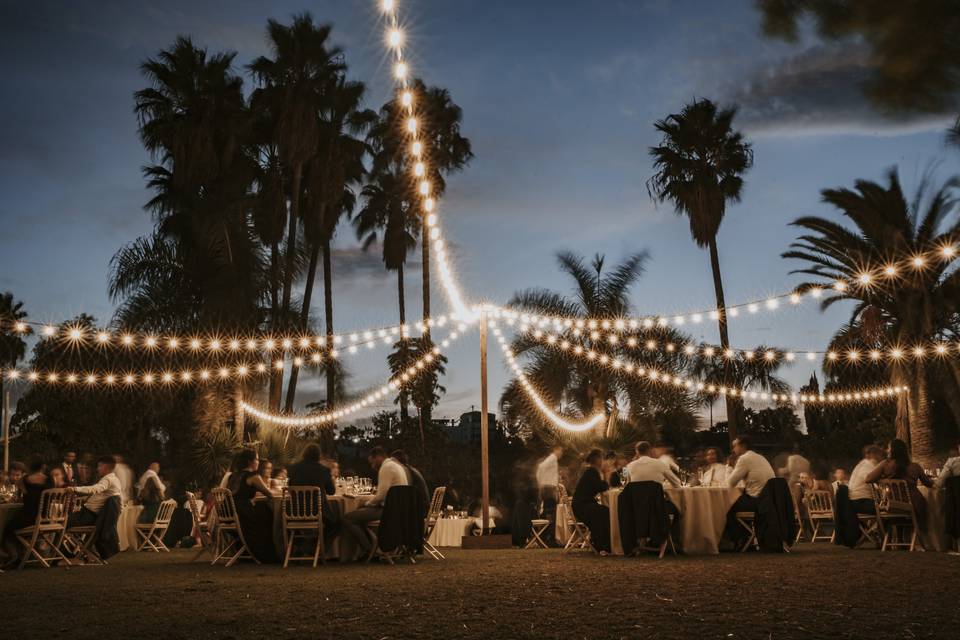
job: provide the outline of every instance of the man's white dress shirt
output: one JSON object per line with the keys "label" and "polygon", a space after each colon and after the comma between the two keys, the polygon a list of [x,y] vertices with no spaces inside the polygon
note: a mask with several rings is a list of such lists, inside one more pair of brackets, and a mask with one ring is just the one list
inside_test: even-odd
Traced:
{"label": "man's white dress shirt", "polygon": [[749,449],[738,458],[733,471],[727,478],[728,487],[736,487],[741,480],[744,482],[745,492],[752,497],[757,498],[767,482],[775,476],[774,470],[768,461],[761,455]]}
{"label": "man's white dress shirt", "polygon": [[536,471],[536,479],[539,488],[556,488],[559,484],[559,476],[558,457],[553,453],[549,453],[539,464]]}
{"label": "man's white dress shirt", "polygon": [[85,508],[95,513],[99,512],[107,500],[115,496],[120,497],[122,503],[122,486],[120,480],[114,472],[110,472],[104,476],[94,485],[82,486],[75,487],[75,492],[82,495],[91,495],[84,504]]}
{"label": "man's white dress shirt", "polygon": [[661,483],[669,483],[677,487],[681,486],[681,482],[677,476],[663,460],[652,458],[648,456],[641,456],[631,462],[626,467],[630,482],[636,482],[651,481]]}
{"label": "man's white dress shirt", "polygon": [[729,471],[729,467],[721,463],[717,462],[709,465],[703,469],[700,475],[701,483],[706,486],[710,485],[725,484]]}
{"label": "man's white dress shirt", "polygon": [[137,483],[136,487],[139,493],[142,493],[149,483],[154,484],[158,490],[161,497],[165,496],[166,487],[159,477],[157,473],[151,469],[147,469],[141,476]]}
{"label": "man's white dress shirt", "polygon": [[936,481],[936,486],[941,488],[949,477],[960,476],[960,456],[950,458],[946,461]]}
{"label": "man's white dress shirt", "polygon": [[401,464],[392,458],[386,458],[381,465],[378,474],[377,491],[375,495],[365,506],[384,506],[389,489],[394,486],[410,486],[411,482],[406,470]]}
{"label": "man's white dress shirt", "polygon": [[866,478],[869,474],[876,467],[876,463],[869,459],[862,459],[854,468],[851,474],[848,484],[849,500],[869,499],[873,499],[872,487],[866,482]]}

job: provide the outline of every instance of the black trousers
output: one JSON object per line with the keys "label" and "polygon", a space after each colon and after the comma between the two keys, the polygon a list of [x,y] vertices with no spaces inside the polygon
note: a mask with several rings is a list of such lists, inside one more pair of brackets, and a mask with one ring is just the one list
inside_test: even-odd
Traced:
{"label": "black trousers", "polygon": [[861,514],[874,515],[876,512],[875,502],[869,498],[850,500],[850,504],[854,513]]}
{"label": "black trousers", "polygon": [[96,525],[97,514],[85,508],[81,508],[79,511],[72,514],[68,517],[67,528],[78,526],[92,526]]}
{"label": "black trousers", "polygon": [[610,527],[610,513],[608,507],[594,502],[573,503],[573,512],[577,520],[584,523],[590,531],[592,546],[598,551],[611,552]]}
{"label": "black trousers", "polygon": [[736,513],[741,512],[749,512],[754,513],[758,505],[758,499],[747,494],[743,493],[735,502],[728,511],[726,525],[724,534],[724,538],[735,544],[738,549],[744,545],[749,535],[738,522],[736,518]]}

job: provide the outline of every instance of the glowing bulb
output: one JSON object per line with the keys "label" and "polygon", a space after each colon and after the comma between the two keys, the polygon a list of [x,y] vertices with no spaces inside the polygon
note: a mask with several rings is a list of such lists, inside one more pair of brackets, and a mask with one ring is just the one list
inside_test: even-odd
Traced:
{"label": "glowing bulb", "polygon": [[128,334],[126,334],[122,336],[121,340],[122,344],[126,346],[130,346],[134,343],[134,339],[132,335]]}
{"label": "glowing bulb", "polygon": [[422,143],[418,141],[414,141],[411,146],[411,151],[412,155],[419,157],[422,153]]}
{"label": "glowing bulb", "polygon": [[56,328],[52,326],[48,325],[43,328],[42,332],[45,337],[52,337],[56,332]]}
{"label": "glowing bulb", "polygon": [[178,348],[179,344],[179,340],[176,338],[170,338],[168,341],[168,345],[169,349],[174,350]]}
{"label": "glowing bulb", "polygon": [[155,348],[157,345],[157,338],[153,336],[148,336],[144,343],[146,347],[151,348]]}
{"label": "glowing bulb", "polygon": [[391,47],[399,47],[402,43],[403,36],[399,29],[391,29],[388,35],[388,41]]}
{"label": "glowing bulb", "polygon": [[406,63],[402,62],[398,62],[395,67],[394,72],[397,79],[403,80],[407,75],[408,69]]}
{"label": "glowing bulb", "polygon": [[390,12],[394,9],[395,5],[395,0],[382,0],[381,5],[383,12]]}
{"label": "glowing bulb", "polygon": [[409,133],[415,133],[417,129],[417,120],[413,117],[409,117],[406,122],[406,127]]}
{"label": "glowing bulb", "polygon": [[14,324],[14,331],[18,333],[23,333],[27,331],[27,324],[21,321],[19,321]]}
{"label": "glowing bulb", "polygon": [[858,279],[861,284],[868,285],[872,280],[872,276],[868,273],[863,273],[858,276]]}
{"label": "glowing bulb", "polygon": [[209,344],[209,349],[212,351],[217,351],[221,349],[222,344],[219,339],[212,339]]}
{"label": "glowing bulb", "polygon": [[956,254],[956,250],[954,246],[949,245],[942,248],[942,253],[944,257],[948,258],[952,258]]}
{"label": "glowing bulb", "polygon": [[887,265],[884,269],[884,273],[888,276],[892,277],[896,275],[897,274],[897,270],[895,266],[893,265]]}
{"label": "glowing bulb", "polygon": [[201,343],[199,339],[192,339],[190,342],[190,348],[194,350],[197,350],[201,348]]}
{"label": "glowing bulb", "polygon": [[916,256],[912,261],[912,265],[916,268],[921,268],[924,266],[925,262],[924,258],[921,256]]}
{"label": "glowing bulb", "polygon": [[401,104],[405,107],[411,107],[413,102],[413,94],[408,90],[406,90],[401,93]]}
{"label": "glowing bulb", "polygon": [[422,177],[425,172],[425,166],[423,162],[417,162],[414,166],[414,175],[418,177]]}
{"label": "glowing bulb", "polygon": [[435,206],[435,202],[433,198],[427,197],[424,202],[424,210],[428,212],[432,212]]}

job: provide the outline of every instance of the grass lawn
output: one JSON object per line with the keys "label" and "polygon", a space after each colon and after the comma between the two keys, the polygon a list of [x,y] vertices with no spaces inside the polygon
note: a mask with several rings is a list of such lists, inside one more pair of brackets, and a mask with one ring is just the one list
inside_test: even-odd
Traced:
{"label": "grass lawn", "polygon": [[228,569],[189,562],[195,552],[176,550],[169,555],[123,552],[104,567],[85,566],[8,572],[0,577],[0,628],[8,638],[114,638],[147,639],[308,638],[697,638],[960,638],[957,587],[960,580],[960,557],[937,553],[851,551],[822,544],[803,544],[788,556],[752,554],[654,559],[601,558],[587,553],[563,554],[556,550],[515,550],[449,551],[445,562],[424,559],[413,566],[362,565],[282,568],[246,564]]}

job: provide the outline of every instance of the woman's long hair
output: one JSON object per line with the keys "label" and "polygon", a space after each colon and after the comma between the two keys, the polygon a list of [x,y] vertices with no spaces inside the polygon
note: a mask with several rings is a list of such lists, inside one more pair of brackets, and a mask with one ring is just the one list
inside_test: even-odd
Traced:
{"label": "woman's long hair", "polygon": [[901,477],[905,472],[911,461],[909,455],[906,443],[900,439],[892,439],[889,444],[889,458],[895,462],[895,477]]}

